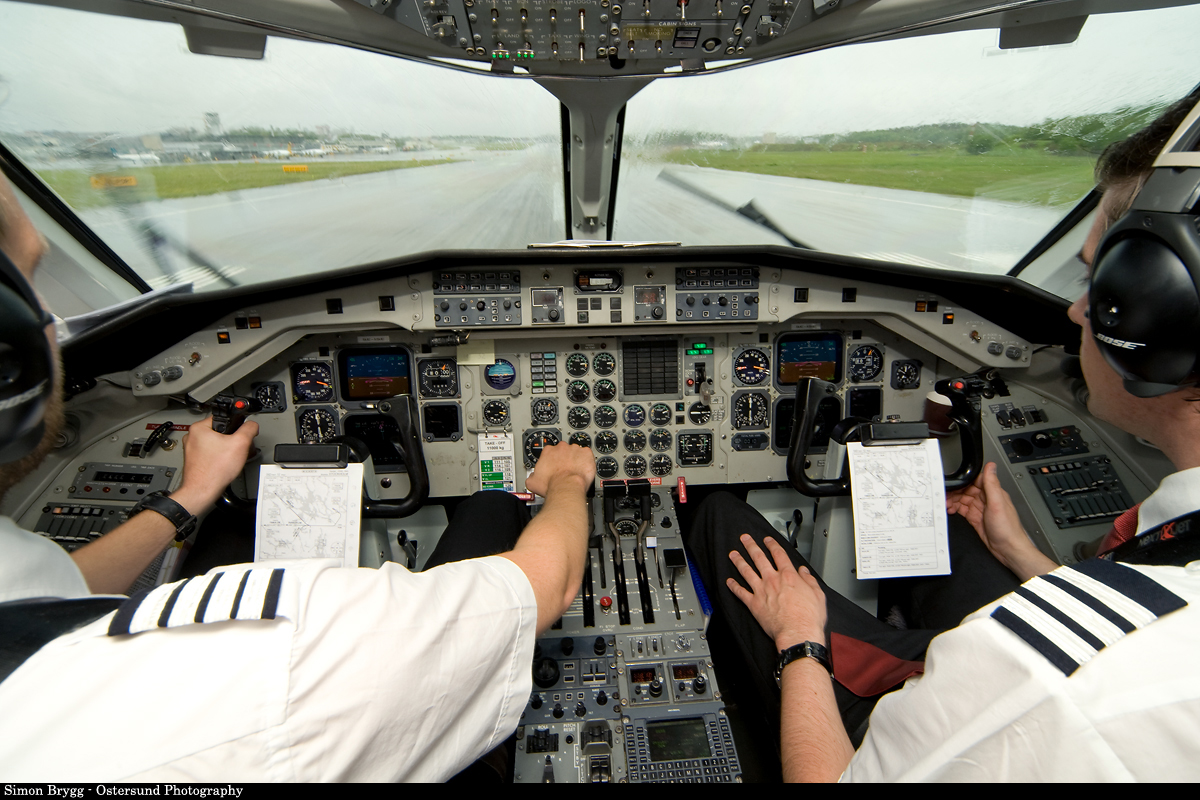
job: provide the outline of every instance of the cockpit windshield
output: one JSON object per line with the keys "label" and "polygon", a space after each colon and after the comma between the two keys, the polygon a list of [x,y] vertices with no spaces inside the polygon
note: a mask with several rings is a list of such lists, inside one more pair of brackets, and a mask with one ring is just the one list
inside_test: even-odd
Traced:
{"label": "cockpit windshield", "polygon": [[[193,54],[179,25],[0,1],[0,142],[52,190],[150,288],[189,282],[199,291],[251,284],[437,250],[512,249],[569,238],[560,104],[533,80],[477,74],[329,44],[271,36],[261,60]],[[626,108],[611,239],[703,245],[790,245],[887,262],[997,274],[1009,272],[1091,189],[1094,160],[1105,145],[1139,127],[1194,86],[1200,67],[1195,41],[1200,8],[1186,7],[1090,16],[1072,44],[1000,49],[996,30],[974,30],[848,45],[705,75],[660,77],[631,98]]]}

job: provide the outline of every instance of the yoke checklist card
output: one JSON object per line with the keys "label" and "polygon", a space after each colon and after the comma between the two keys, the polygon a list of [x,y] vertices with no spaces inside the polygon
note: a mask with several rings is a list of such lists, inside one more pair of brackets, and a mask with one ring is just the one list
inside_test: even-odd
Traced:
{"label": "yoke checklist card", "polygon": [[276,465],[261,465],[256,519],[255,562],[283,559],[312,558],[342,558],[343,566],[357,567],[359,560],[361,505],[364,469],[360,462],[339,469],[321,468],[284,469]]}
{"label": "yoke checklist card", "polygon": [[480,488],[484,490],[501,490],[511,492],[516,491],[514,441],[511,433],[479,433],[477,443]]}
{"label": "yoke checklist card", "polygon": [[851,478],[851,490],[854,522],[857,578],[862,579],[939,575],[950,574],[944,480],[939,446],[935,439],[926,439],[916,444],[866,447],[856,442],[847,444]]}

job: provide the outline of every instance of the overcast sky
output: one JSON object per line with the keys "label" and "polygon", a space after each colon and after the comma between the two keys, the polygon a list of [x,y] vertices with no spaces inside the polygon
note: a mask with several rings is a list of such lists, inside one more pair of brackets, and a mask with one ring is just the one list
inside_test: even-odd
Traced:
{"label": "overcast sky", "polygon": [[[532,82],[476,75],[325,45],[270,38],[263,62],[189,54],[181,27],[0,1],[0,131],[67,130],[142,133],[178,126],[201,128],[203,112],[217,111],[224,126],[331,127],[406,137],[455,134],[558,135],[557,101]],[[664,129],[693,129],[740,136],[811,135],[946,121],[986,121],[1015,124],[1179,97],[1200,80],[1200,6],[1091,17],[1074,45],[998,52],[996,31],[981,31],[841,48],[723,73],[655,81],[630,102],[627,121],[632,134]]]}

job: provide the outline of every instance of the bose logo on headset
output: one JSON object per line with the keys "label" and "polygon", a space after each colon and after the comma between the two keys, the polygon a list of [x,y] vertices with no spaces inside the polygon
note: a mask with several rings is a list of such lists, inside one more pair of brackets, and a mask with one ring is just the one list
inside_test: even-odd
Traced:
{"label": "bose logo on headset", "polygon": [[1098,333],[1094,333],[1095,338],[1101,341],[1114,346],[1130,350],[1146,346],[1145,343],[1133,342],[1118,339]]}
{"label": "bose logo on headset", "polygon": [[7,410],[31,401],[44,394],[49,382],[44,379],[41,383],[29,390],[9,398],[0,401],[0,411]]}

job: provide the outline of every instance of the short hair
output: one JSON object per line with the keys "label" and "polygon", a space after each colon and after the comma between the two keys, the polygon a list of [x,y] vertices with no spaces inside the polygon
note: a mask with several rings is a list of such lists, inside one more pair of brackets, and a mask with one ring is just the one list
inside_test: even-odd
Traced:
{"label": "short hair", "polygon": [[1109,211],[1113,216],[1106,222],[1110,226],[1126,213],[1150,174],[1154,162],[1172,135],[1200,99],[1200,86],[1186,97],[1172,104],[1148,125],[1125,139],[1111,144],[1104,150],[1097,161],[1094,172],[1097,189],[1106,194],[1116,193],[1117,199],[1109,204]]}

